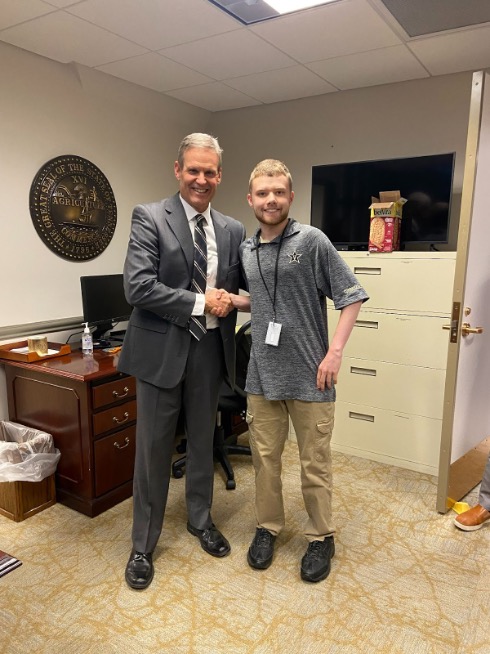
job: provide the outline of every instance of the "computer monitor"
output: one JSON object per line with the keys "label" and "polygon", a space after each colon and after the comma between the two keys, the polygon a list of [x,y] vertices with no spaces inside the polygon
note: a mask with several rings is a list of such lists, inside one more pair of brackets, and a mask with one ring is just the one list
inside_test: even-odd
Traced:
{"label": "computer monitor", "polygon": [[[116,323],[129,320],[132,310],[125,297],[122,274],[112,274],[108,275],[80,276],[83,312],[83,320],[96,327],[93,333],[94,347],[100,341],[104,341],[104,336],[109,332]],[[111,344],[108,342],[103,342],[103,346]]]}

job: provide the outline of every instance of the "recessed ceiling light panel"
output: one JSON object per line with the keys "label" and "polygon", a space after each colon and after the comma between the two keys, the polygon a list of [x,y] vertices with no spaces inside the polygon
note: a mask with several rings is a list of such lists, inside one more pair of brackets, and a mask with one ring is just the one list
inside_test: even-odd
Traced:
{"label": "recessed ceiling light panel", "polygon": [[207,0],[244,24],[248,25],[275,18],[283,14],[317,6],[340,0],[234,0]]}
{"label": "recessed ceiling light panel", "polygon": [[329,3],[336,0],[265,0],[271,7],[281,14],[288,13]]}

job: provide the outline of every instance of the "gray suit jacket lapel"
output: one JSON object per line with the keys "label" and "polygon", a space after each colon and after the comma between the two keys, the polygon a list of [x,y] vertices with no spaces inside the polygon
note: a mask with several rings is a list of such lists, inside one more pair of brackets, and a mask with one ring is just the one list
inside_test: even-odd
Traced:
{"label": "gray suit jacket lapel", "polygon": [[230,252],[230,232],[223,218],[215,211],[211,210],[211,217],[212,217],[217,245],[218,259],[218,268],[216,284],[216,288],[222,288],[225,283],[227,275]]}
{"label": "gray suit jacket lapel", "polygon": [[189,273],[192,274],[194,251],[194,245],[192,236],[186,215],[178,194],[176,194],[167,200],[165,206],[167,222],[179,242],[181,246],[188,265]]}

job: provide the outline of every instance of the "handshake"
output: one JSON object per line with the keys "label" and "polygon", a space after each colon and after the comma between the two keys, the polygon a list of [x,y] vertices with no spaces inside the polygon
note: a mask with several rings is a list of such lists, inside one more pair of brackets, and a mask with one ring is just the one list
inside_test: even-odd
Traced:
{"label": "handshake", "polygon": [[205,292],[205,313],[210,313],[218,317],[226,317],[230,311],[234,310],[233,299],[233,295],[222,289],[211,289]]}

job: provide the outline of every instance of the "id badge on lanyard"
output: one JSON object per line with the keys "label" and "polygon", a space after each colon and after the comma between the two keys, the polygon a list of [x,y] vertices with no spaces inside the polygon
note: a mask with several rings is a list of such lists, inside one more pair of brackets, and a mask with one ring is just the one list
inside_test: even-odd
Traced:
{"label": "id badge on lanyard", "polygon": [[282,245],[284,234],[289,224],[289,218],[286,225],[286,226],[281,234],[281,237],[279,242],[275,266],[274,279],[274,295],[272,297],[263,275],[260,263],[259,251],[259,247],[256,248],[257,262],[258,267],[261,278],[272,305],[273,311],[273,320],[269,322],[265,340],[265,344],[277,347],[279,343],[282,326],[282,324],[276,322],[275,318],[276,314],[275,308],[276,302],[276,294],[278,283],[278,266],[279,256]]}
{"label": "id badge on lanyard", "polygon": [[274,346],[278,346],[279,342],[282,325],[273,321],[269,322],[269,323],[265,341],[266,344]]}

